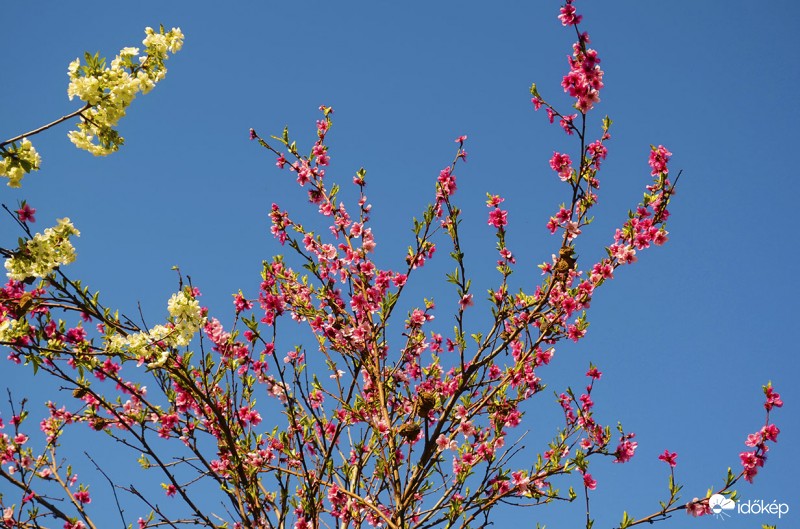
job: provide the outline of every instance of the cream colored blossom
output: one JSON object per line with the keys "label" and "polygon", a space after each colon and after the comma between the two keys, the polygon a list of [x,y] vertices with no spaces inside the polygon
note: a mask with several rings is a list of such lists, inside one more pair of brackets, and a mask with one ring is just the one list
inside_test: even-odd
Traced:
{"label": "cream colored blossom", "polygon": [[68,73],[70,78],[74,78],[77,77],[78,72],[80,65],[80,60],[81,59],[77,58],[74,61],[70,62],[70,63],[68,67]]}
{"label": "cream colored blossom", "polygon": [[181,49],[184,36],[178,27],[164,33],[163,27],[158,33],[148,26],[145,30],[144,55],[139,56],[140,50],[135,47],[124,47],[111,62],[110,67],[101,68],[102,64],[95,58],[89,58],[86,68],[80,68],[80,60],[73,61],[68,68],[70,83],[67,91],[70,99],[77,98],[87,103],[89,107],[81,113],[82,120],[77,124],[77,129],[69,132],[68,137],[77,147],[98,156],[107,155],[117,150],[125,142],[115,129],[120,119],[125,116],[127,108],[139,92],[148,93],[166,74],[165,62],[169,52],[174,53]]}
{"label": "cream colored blossom", "polygon": [[206,322],[198,301],[183,291],[173,295],[168,302],[168,310],[170,317],[170,322],[166,325],[157,325],[146,331],[123,337],[119,335],[113,335],[107,340],[106,347],[110,352],[119,353],[126,351],[142,362],[148,362],[146,367],[153,368],[162,367],[169,358],[170,348],[188,346],[196,334]]}
{"label": "cream colored blossom", "polygon": [[173,295],[168,303],[168,310],[174,321],[174,334],[173,339],[176,345],[181,346],[187,346],[191,341],[195,333],[197,333],[205,322],[205,318],[202,316],[200,304],[194,297],[190,297],[183,291]]}
{"label": "cream colored blossom", "polygon": [[13,319],[8,319],[0,322],[0,342],[13,342],[20,338],[28,335],[30,328],[29,323],[23,318],[17,320]]}
{"label": "cream colored blossom", "polygon": [[49,275],[56,267],[72,263],[76,257],[75,249],[69,239],[72,235],[79,236],[80,232],[74,227],[68,218],[58,219],[56,226],[46,229],[42,235],[38,233],[31,239],[12,256],[5,261],[5,267],[9,278],[20,281],[33,277],[43,278]]}
{"label": "cream colored blossom", "polygon": [[41,162],[40,156],[31,143],[27,138],[23,138],[18,147],[14,144],[10,147],[0,152],[0,175],[9,178],[8,186],[15,188],[21,187],[21,181],[24,175],[39,169]]}

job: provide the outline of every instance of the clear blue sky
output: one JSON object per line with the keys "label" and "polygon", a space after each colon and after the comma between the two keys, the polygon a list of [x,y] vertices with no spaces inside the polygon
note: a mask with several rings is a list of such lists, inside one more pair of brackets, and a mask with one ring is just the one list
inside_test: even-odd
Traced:
{"label": "clear blue sky", "polygon": [[[102,160],[71,147],[65,125],[33,140],[43,157],[42,170],[25,178],[23,190],[0,189],[0,201],[12,205],[24,197],[38,209],[38,227],[68,215],[82,232],[72,276],[87,278],[109,304],[133,314],[139,301],[152,320],[162,317],[176,278],[169,268],[177,263],[205,293],[201,301],[222,317],[230,313],[230,293],[256,291],[261,261],[282,250],[268,233],[267,211],[272,201],[298,213],[306,206],[288,175],[275,170],[272,157],[246,138],[250,126],[266,137],[288,125],[300,142],[309,140],[320,103],[335,107],[330,171],[347,181],[361,165],[367,169],[379,260],[397,268],[410,240],[410,219],[432,199],[434,178],[455,154],[454,137],[467,133],[469,162],[458,171],[467,260],[482,290],[493,283],[493,235],[486,223],[485,192],[505,195],[510,225],[509,247],[518,255],[517,281],[538,281],[537,268],[558,246],[543,227],[559,202],[569,199],[547,164],[553,151],[571,145],[561,131],[531,109],[528,87],[535,81],[546,99],[565,105],[560,86],[574,34],[557,22],[559,2],[340,2],[138,2],[123,9],[110,2],[88,1],[80,3],[17,2],[4,6],[0,42],[5,53],[0,102],[0,137],[8,138],[78,108],[66,95],[68,63],[88,49],[112,57],[122,46],[139,46],[145,26],[180,26],[187,37],[183,51],[168,61],[168,77],[151,93],[135,100],[120,128],[127,142],[120,152]],[[625,268],[593,298],[588,337],[577,346],[562,346],[548,381],[551,389],[583,385],[582,374],[590,360],[605,373],[595,393],[599,416],[638,433],[639,449],[633,461],[623,466],[602,462],[592,469],[600,484],[592,502],[598,528],[612,526],[626,509],[636,515],[653,513],[666,488],[666,466],[655,458],[666,448],[679,453],[677,473],[686,501],[720,484],[728,465],[737,470],[745,436],[759,428],[763,417],[761,385],[771,379],[787,404],[773,416],[783,433],[753,486],[739,487],[742,498],[789,503],[792,510],[778,527],[796,527],[800,509],[798,391],[797,284],[798,240],[794,217],[799,71],[796,55],[797,2],[781,0],[761,6],[752,1],[595,1],[576,4],[603,64],[606,87],[594,115],[594,127],[606,113],[614,120],[595,223],[579,245],[578,254],[596,260],[649,181],[648,145],[665,144],[674,154],[671,168],[685,170],[671,211],[669,244],[643,253],[638,264]],[[579,527],[583,515],[578,504],[523,512],[525,518],[555,527]],[[434,270],[412,295],[453,296]],[[736,515],[724,523],[727,529],[759,527],[774,517]],[[691,520],[681,513],[662,527],[714,526],[723,522],[711,519]],[[19,393],[22,370],[3,365],[0,382]],[[526,418],[533,435],[554,428],[533,410]],[[497,528],[519,522],[519,513],[503,511],[497,514]],[[0,239],[7,246],[18,236],[3,222]],[[447,312],[439,314],[445,329],[450,325]]]}

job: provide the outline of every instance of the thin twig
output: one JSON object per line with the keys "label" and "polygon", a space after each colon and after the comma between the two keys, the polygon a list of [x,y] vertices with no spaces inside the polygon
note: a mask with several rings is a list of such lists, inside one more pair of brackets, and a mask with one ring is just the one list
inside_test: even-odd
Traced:
{"label": "thin twig", "polygon": [[119,502],[118,496],[116,492],[116,486],[110,478],[101,468],[94,459],[90,456],[88,452],[84,451],[84,453],[89,460],[93,463],[95,467],[105,478],[109,482],[115,501],[116,505],[122,521],[123,527],[127,527],[128,525],[125,520],[124,515],[124,511],[121,506]]}
{"label": "thin twig", "polygon": [[63,122],[81,114],[93,106],[88,103],[85,106],[71,113],[66,115],[36,129],[32,130],[0,143],[0,147],[4,147],[21,139],[35,135],[55,126]]}

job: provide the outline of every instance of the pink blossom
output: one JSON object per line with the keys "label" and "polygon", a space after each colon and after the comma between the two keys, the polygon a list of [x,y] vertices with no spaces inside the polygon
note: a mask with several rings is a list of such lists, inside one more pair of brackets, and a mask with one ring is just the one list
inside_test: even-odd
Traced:
{"label": "pink blossom", "polygon": [[234,304],[236,315],[246,310],[250,310],[252,307],[252,302],[245,299],[242,293],[240,292],[234,295]]}
{"label": "pink blossom", "polygon": [[388,434],[389,430],[389,426],[387,422],[383,419],[381,419],[381,420],[377,422],[377,429],[380,434],[384,435]]}
{"label": "pink blossom", "polygon": [[68,330],[65,336],[66,341],[70,343],[78,343],[83,342],[86,338],[86,331],[81,327],[76,327]]}
{"label": "pink blossom", "polygon": [[499,252],[500,256],[505,260],[512,264],[515,264],[516,262],[515,258],[512,252],[507,248],[503,248],[499,250]]}
{"label": "pink blossom", "polygon": [[530,480],[525,471],[517,471],[512,473],[512,483],[517,490],[522,493],[527,491]]}
{"label": "pink blossom", "polygon": [[767,441],[777,442],[777,437],[780,432],[779,428],[775,424],[770,424],[763,427],[761,431],[764,440]]}
{"label": "pink blossom", "polygon": [[583,474],[583,479],[584,485],[587,489],[591,490],[595,490],[597,485],[597,481],[588,473]]}
{"label": "pink blossom", "polygon": [[745,445],[749,447],[754,447],[762,443],[762,436],[760,432],[757,433],[749,434],[745,441]]}
{"label": "pink blossom", "polygon": [[490,212],[488,220],[488,224],[493,226],[499,229],[507,225],[507,211],[496,208]]}
{"label": "pink blossom", "polygon": [[[586,153],[590,160],[591,166],[592,164],[596,170],[600,168],[601,161],[607,157],[607,149],[599,139],[589,145],[586,149]],[[598,187],[595,183],[592,187]]]}
{"label": "pink blossom", "polygon": [[768,412],[774,407],[783,407],[783,402],[779,394],[773,390],[771,384],[764,387],[764,392],[766,397],[765,408]]}
{"label": "pink blossom", "polygon": [[570,324],[567,328],[567,337],[573,341],[578,342],[581,338],[585,336],[586,330],[581,329],[576,325]]}
{"label": "pink blossom", "polygon": [[246,406],[239,409],[239,418],[245,423],[250,423],[254,426],[258,425],[262,420],[261,416],[257,411],[250,408]]}
{"label": "pink blossom", "polygon": [[498,195],[493,195],[487,194],[487,201],[486,203],[487,207],[495,207],[499,205],[500,203],[504,202],[504,198]]}
{"label": "pink blossom", "polygon": [[699,498],[695,497],[692,501],[686,504],[687,515],[688,514],[695,517],[711,514],[711,510],[706,500],[700,500]]}
{"label": "pink blossom", "polygon": [[744,452],[740,453],[740,458],[744,471],[744,477],[751,484],[758,471],[758,467],[763,467],[767,457],[757,451],[752,451],[750,452]]}
{"label": "pink blossom", "polygon": [[[612,255],[617,259],[620,264],[625,264],[632,263],[637,261],[636,250],[630,246],[613,245]],[[608,248],[612,250],[612,247]]]}
{"label": "pink blossom", "polygon": [[653,243],[660,246],[668,241],[668,232],[662,228],[663,229],[659,229],[653,237]]}
{"label": "pink blossom", "polygon": [[591,367],[588,372],[587,370],[586,376],[591,378],[595,380],[599,380],[602,376],[602,372],[598,370],[596,366],[591,366]]}
{"label": "pink blossom", "polygon": [[442,451],[447,449],[451,449],[453,450],[457,449],[457,445],[454,441],[450,441],[444,434],[440,434],[436,441],[438,451]]}
{"label": "pink blossom", "polygon": [[16,209],[17,216],[20,222],[35,222],[35,217],[36,209],[30,207],[28,203],[23,201],[21,206],[17,211]]}
{"label": "pink blossom", "polygon": [[567,235],[568,241],[573,239],[582,233],[580,228],[580,224],[576,221],[567,222],[564,228]]}
{"label": "pink blossom", "polygon": [[574,127],[573,125],[573,121],[577,116],[577,114],[573,114],[568,116],[562,116],[560,120],[560,125],[568,135],[572,135]]}
{"label": "pink blossom", "polygon": [[567,0],[567,4],[560,9],[560,14],[558,17],[561,21],[563,26],[576,25],[580,23],[582,19],[582,15],[577,15],[575,7],[572,4],[573,0]]}
{"label": "pink blossom", "polygon": [[462,311],[465,310],[466,307],[475,305],[474,304],[473,299],[473,295],[471,294],[465,294],[461,299],[459,302],[459,306]]}
{"label": "pink blossom", "polygon": [[651,150],[648,163],[652,167],[651,176],[656,176],[660,174],[668,174],[667,162],[672,154],[662,145],[657,146],[659,147],[651,146]]}
{"label": "pink blossom", "polygon": [[572,173],[571,162],[569,155],[556,152],[554,154],[550,161],[550,165],[553,170],[557,172],[562,181],[566,181],[570,178]]}
{"label": "pink blossom", "polygon": [[664,453],[658,456],[658,459],[667,463],[670,467],[674,468],[676,465],[677,453],[671,453],[667,450],[665,450]]}
{"label": "pink blossom", "polygon": [[73,494],[75,499],[82,504],[87,504],[91,503],[91,498],[89,492],[86,490],[79,490]]}
{"label": "pink blossom", "polygon": [[615,452],[616,458],[613,462],[616,463],[625,463],[629,461],[633,456],[638,444],[637,442],[633,442],[625,438],[618,446]]}
{"label": "pink blossom", "polygon": [[451,196],[455,193],[457,188],[456,183],[456,178],[454,174],[452,174],[450,167],[447,167],[441,171],[437,180],[440,184],[439,188],[443,197]]}

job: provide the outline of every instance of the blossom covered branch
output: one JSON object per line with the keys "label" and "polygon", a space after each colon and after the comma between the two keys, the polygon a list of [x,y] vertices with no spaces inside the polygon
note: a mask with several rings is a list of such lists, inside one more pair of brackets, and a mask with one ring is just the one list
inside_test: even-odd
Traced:
{"label": "blossom covered branch", "polygon": [[[333,108],[321,105],[313,144],[304,151],[288,133],[263,138],[252,128],[249,136],[305,191],[311,212],[307,223],[274,202],[269,209],[270,232],[287,254],[265,260],[253,294],[234,293],[228,319],[202,305],[200,289],[179,275],[177,291],[168,298],[164,321],[142,326],[101,303],[99,294],[61,270],[76,258],[71,237],[80,235],[67,218],[38,234],[32,231],[36,211],[26,202],[10,213],[26,235],[16,248],[0,248],[9,279],[0,292],[0,339],[12,363],[31,365],[38,376],[49,376],[72,394],[65,404],[48,403],[40,428],[45,449],[33,452],[23,413],[11,412],[12,432],[0,433],[1,478],[12,485],[21,498],[1,497],[7,527],[33,527],[49,517],[72,529],[90,527],[91,490],[56,458],[62,435],[75,426],[106,434],[129,451],[144,472],[158,474],[162,489],[157,496],[134,485],[115,487],[136,502],[140,529],[165,525],[248,528],[386,527],[390,528],[487,527],[492,509],[506,501],[529,506],[576,499],[575,485],[586,495],[587,527],[591,527],[589,496],[599,482],[589,465],[600,456],[626,464],[639,447],[635,434],[597,421],[593,392],[603,373],[590,364],[585,388],[560,390],[555,403],[565,418],[548,445],[531,449],[518,443],[525,425],[525,404],[544,395],[544,381],[560,340],[582,341],[589,326],[587,312],[597,289],[612,279],[618,267],[636,262],[641,251],[667,242],[668,205],[676,190],[668,165],[672,154],[663,146],[652,146],[648,156],[650,182],[641,203],[629,212],[598,262],[579,262],[577,249],[599,197],[601,163],[607,158],[611,119],[602,119],[593,138],[590,112],[599,104],[605,77],[588,35],[577,30],[582,18],[569,0],[557,17],[577,35],[561,86],[569,99],[569,111],[560,110],[532,85],[532,105],[576,141],[576,153],[554,152],[549,165],[564,184],[566,198],[545,225],[556,237],[551,258],[539,266],[543,274],[527,288],[512,294],[509,280],[518,262],[506,240],[513,227],[502,196],[487,193],[487,224],[496,236],[497,275],[486,300],[475,300],[471,271],[461,244],[462,211],[455,203],[459,173],[467,159],[466,136],[456,138],[455,156],[436,176],[431,204],[414,221],[405,259],[392,268],[379,266],[374,257],[378,238],[372,228],[366,169],[358,169],[345,187],[334,181],[328,138],[333,126]],[[163,76],[166,52],[180,49],[182,34],[148,31],[146,58],[133,61],[139,50],[125,48],[107,70],[96,56],[70,66],[70,93],[90,105],[71,140],[98,155],[115,150],[122,142],[112,128],[137,90],[146,91]],[[409,300],[407,289],[442,246],[456,263],[445,279],[455,290],[451,301]],[[769,423],[747,441],[754,451],[742,454],[743,470],[723,491],[741,477],[751,481],[779,431]],[[679,507],[673,471],[677,455],[666,451],[661,457],[671,468],[670,497],[657,514],[640,520],[624,519],[622,526],[658,520]],[[482,329],[467,329],[465,314],[487,308]],[[440,312],[454,313],[455,327],[447,330],[436,322]],[[771,388],[766,392],[769,409],[783,404]],[[65,499],[70,511],[49,501],[54,495]],[[693,499],[690,512],[706,504]]]}
{"label": "blossom covered branch", "polygon": [[139,92],[147,94],[166,74],[165,62],[168,58],[168,53],[175,53],[181,49],[184,36],[178,27],[166,32],[162,26],[158,32],[149,27],[145,29],[146,36],[142,43],[146,47],[141,57],[139,48],[129,47],[123,48],[107,68],[105,59],[96,54],[85,53],[85,65],[78,59],[70,63],[68,70],[70,81],[67,92],[70,100],[76,97],[85,103],[83,107],[48,124],[0,143],[0,176],[9,178],[8,187],[21,187],[21,181],[24,175],[40,168],[41,158],[28,139],[74,117],[81,117],[76,130],[69,132],[68,138],[79,148],[98,156],[107,155],[117,150],[125,142],[115,128],[121,118],[125,116],[127,108]]}

